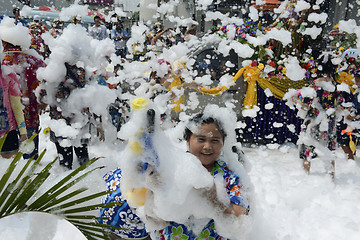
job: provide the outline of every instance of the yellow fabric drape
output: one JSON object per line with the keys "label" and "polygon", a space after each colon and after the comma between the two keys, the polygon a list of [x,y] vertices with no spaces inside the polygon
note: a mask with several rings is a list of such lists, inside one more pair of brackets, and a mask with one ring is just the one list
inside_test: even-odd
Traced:
{"label": "yellow fabric drape", "polygon": [[269,88],[270,90],[276,98],[281,99],[283,98],[286,92],[290,89],[301,89],[307,82],[308,84],[308,79],[305,79],[297,81],[293,81],[286,77],[280,79],[275,77],[271,77],[273,78],[267,79],[260,78],[258,81],[259,86],[263,89]]}
{"label": "yellow fabric drape", "polygon": [[[218,87],[208,88],[204,88],[204,87],[197,90],[199,92],[208,95],[218,95],[228,90],[228,87],[224,86],[216,86]],[[230,86],[234,85],[235,82],[239,79],[246,67],[245,68],[241,68],[235,75],[232,80],[232,84],[231,82]]]}
{"label": "yellow fabric drape", "polygon": [[[183,93],[178,99],[176,99],[169,101],[170,104],[175,105],[175,106],[171,109],[176,112],[180,112],[182,111],[181,106],[182,103],[183,105],[185,101],[185,97]],[[181,70],[185,69],[185,65],[182,62],[178,61],[176,61],[172,63],[172,74],[176,76],[178,72],[183,71]],[[176,88],[182,85],[181,77],[179,75],[178,77],[174,77],[170,85],[167,90],[170,91],[171,91],[172,88]]]}
{"label": "yellow fabric drape", "polygon": [[252,109],[257,103],[257,90],[256,86],[257,82],[260,78],[260,69],[257,67],[251,67],[248,66],[244,67],[244,78],[248,83],[248,85],[246,93],[244,100],[243,105],[245,109]]}
{"label": "yellow fabric drape", "polygon": [[354,84],[354,80],[352,79],[354,79],[353,75],[347,72],[340,72],[336,80],[338,81],[336,82],[342,83],[346,83],[349,87],[352,93],[356,90],[352,87]]}
{"label": "yellow fabric drape", "polygon": [[[243,105],[245,109],[250,109],[257,104],[257,83],[264,90],[268,88],[276,98],[281,99],[283,98],[286,92],[290,89],[300,89],[308,83],[308,79],[304,79],[299,81],[293,81],[286,77],[280,79],[275,77],[269,78],[264,78],[260,77],[261,71],[258,66],[250,67],[252,66],[245,66],[238,71],[232,80],[234,82],[229,85],[232,86],[243,74],[244,80],[248,82],[248,86],[244,100]],[[229,89],[225,86],[218,86],[211,88],[202,88],[196,91],[204,94],[211,95],[218,95]]]}
{"label": "yellow fabric drape", "polygon": [[[182,111],[181,106],[181,104],[184,104],[185,98],[184,94],[183,96],[182,94],[178,99],[170,101],[170,104],[174,104],[175,106],[171,109],[174,110],[176,112],[180,112]],[[169,87],[168,90],[169,92],[172,88],[180,86],[182,83],[180,77],[175,77],[177,78],[174,78]]]}
{"label": "yellow fabric drape", "polygon": [[293,81],[286,77],[281,79],[275,77],[269,78],[263,79],[265,78],[260,77],[260,69],[257,67],[252,67],[246,66],[243,73],[244,74],[244,78],[248,83],[246,94],[244,100],[243,105],[245,109],[252,109],[257,103],[257,83],[264,90],[268,88],[276,98],[282,99],[287,91],[290,89],[299,89],[303,87],[309,81],[306,79],[298,81]]}

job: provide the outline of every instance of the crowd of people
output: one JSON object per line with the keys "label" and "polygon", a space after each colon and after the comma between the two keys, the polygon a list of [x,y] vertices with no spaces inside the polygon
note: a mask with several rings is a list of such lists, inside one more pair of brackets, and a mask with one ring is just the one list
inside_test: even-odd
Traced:
{"label": "crowd of people", "polygon": [[349,159],[355,160],[354,155],[356,153],[357,135],[357,131],[352,130],[358,128],[357,114],[358,108],[359,75],[356,70],[351,71],[354,77],[354,82],[350,87],[346,84],[338,83],[335,79],[335,69],[330,67],[330,69],[324,69],[324,73],[322,77],[317,78],[306,86],[297,92],[297,97],[293,97],[293,100],[296,104],[300,115],[304,120],[298,141],[300,158],[303,159],[303,166],[306,172],[310,174],[311,164],[311,160],[317,157],[323,159],[327,159],[327,170],[333,179],[335,176],[335,158],[334,151],[339,144]]}
{"label": "crowd of people", "polygon": [[[35,145],[33,152],[24,155],[25,158],[38,157],[38,151],[40,123],[39,116],[42,111],[48,111],[51,119],[64,120],[70,126],[80,121],[73,116],[77,113],[67,113],[68,109],[64,109],[68,98],[73,90],[84,88],[88,81],[84,67],[80,67],[70,61],[64,62],[66,73],[63,80],[57,86],[51,85],[57,89],[51,98],[55,97],[56,101],[49,100],[49,89],[40,89],[39,84],[43,81],[43,85],[47,84],[45,79],[39,79],[36,74],[38,69],[46,67],[45,61],[50,62],[49,56],[53,50],[44,41],[44,33],[48,33],[55,39],[60,38],[67,27],[76,25],[81,26],[88,36],[97,40],[112,39],[115,55],[123,59],[114,68],[114,76],[122,68],[121,64],[126,60],[150,60],[144,58],[146,51],[152,51],[159,53],[165,45],[175,44],[175,37],[177,42],[183,42],[185,38],[186,27],[182,26],[179,34],[175,34],[173,29],[164,29],[163,24],[157,23],[145,33],[146,43],[143,48],[137,44],[133,44],[130,55],[126,42],[131,37],[124,25],[125,18],[113,14],[109,23],[104,22],[99,16],[94,16],[94,25],[87,29],[82,26],[82,16],[73,16],[69,25],[57,18],[53,20],[49,31],[40,15],[35,15],[30,23],[21,17],[19,7],[13,10],[14,17],[9,19],[3,18],[1,38],[4,56],[2,60],[2,66],[8,66],[14,69],[18,77],[16,82],[13,74],[9,75],[9,79],[14,79],[15,83],[11,85],[14,89],[9,94],[21,95],[27,133],[27,138],[35,137],[33,141]],[[87,147],[89,140],[89,136],[80,138],[78,142],[69,145],[59,142],[69,139],[51,130],[50,134],[51,140],[55,143],[60,159],[60,164],[72,170],[73,149],[81,165],[89,159]],[[117,98],[108,108],[112,123],[118,131],[125,121],[129,111],[129,105],[126,99]],[[82,128],[83,135],[90,132],[94,125],[100,136],[100,140],[104,140],[104,131],[101,126],[102,117],[90,112],[88,108],[84,108],[81,115],[86,115],[87,123]],[[16,153],[19,148],[15,133],[20,130],[24,132],[22,125],[16,128],[13,117],[11,119],[12,126],[7,130],[13,130],[6,141],[2,151],[4,156],[11,152]],[[92,78],[98,79],[98,84],[107,86],[111,89],[119,88],[118,84],[109,84],[105,81],[109,76],[96,72]],[[19,44],[15,32],[17,27],[26,37],[25,41]],[[107,64],[111,62],[109,53],[103,60]],[[7,144],[10,140],[12,144],[17,143],[9,149]],[[17,109],[22,107],[14,107],[11,112],[17,113]],[[194,35],[196,27],[192,27],[190,32]],[[170,38],[171,34],[163,34],[171,31],[174,39]],[[79,54],[80,48],[72,50]],[[8,94],[4,94],[5,100],[9,99]],[[24,43],[30,39],[30,46]],[[22,133],[21,141],[25,140]],[[7,103],[8,107],[13,106]],[[21,90],[21,94],[17,91]]]}
{"label": "crowd of people", "polygon": [[[174,102],[178,91],[182,88],[199,88],[197,83],[182,83],[180,79],[181,73],[185,68],[184,64],[172,64],[163,59],[153,57],[161,53],[164,49],[189,40],[196,35],[196,24],[187,29],[184,25],[177,28],[165,28],[161,23],[157,23],[147,32],[142,33],[146,39],[146,44],[134,43],[129,50],[126,43],[131,35],[124,27],[122,18],[113,15],[109,30],[99,17],[94,17],[94,25],[86,29],[81,24],[81,17],[75,15],[68,26],[58,19],[53,20],[52,28],[48,31],[40,16],[35,15],[30,25],[18,15],[18,9],[14,9],[15,18],[4,18],[0,25],[0,36],[3,48],[3,56],[1,66],[3,115],[1,134],[5,140],[1,153],[3,157],[9,158],[18,152],[22,142],[31,140],[34,144],[33,150],[23,155],[25,159],[37,159],[39,152],[40,115],[46,113],[56,124],[49,126],[50,139],[55,145],[59,158],[60,165],[71,170],[74,166],[73,160],[75,153],[80,166],[89,160],[89,144],[95,130],[99,141],[105,141],[104,121],[111,120],[116,132],[120,130],[130,109],[129,102],[109,90],[125,91],[117,84],[111,84],[106,81],[121,72],[124,61],[152,61],[154,64],[149,75],[149,88],[147,92],[150,99],[166,94],[173,88],[168,100]],[[248,215],[249,207],[239,176],[228,169],[226,161],[219,160],[226,136],[222,121],[215,118],[198,115],[191,122],[186,132],[185,140],[188,144],[190,153],[197,157],[208,172],[215,178],[222,176],[226,184],[226,191],[231,203],[225,204],[217,198],[214,183],[208,195],[206,188],[201,190],[211,205],[218,207],[227,216]],[[101,88],[107,94],[106,115],[103,110],[97,111],[81,97],[90,87]],[[113,49],[95,56],[92,46],[87,50],[73,42],[65,42],[72,38],[82,38],[82,44],[91,44],[91,39],[113,43]],[[170,238],[174,233],[174,227],[183,229],[183,233],[192,238],[200,234],[183,224],[171,222],[169,226],[156,233],[157,238]],[[214,221],[209,221],[201,235],[211,232],[211,236],[221,237],[214,228]],[[105,67],[113,61],[112,52],[120,58],[111,73],[105,71]],[[89,75],[88,68],[95,61],[100,61],[95,71]],[[71,55],[59,61],[60,52],[68,50]],[[110,201],[120,198],[121,192],[109,196]],[[105,230],[105,235],[111,239],[119,237]],[[141,220],[133,213],[137,227],[141,226]],[[142,226],[141,237],[148,237],[148,232]],[[112,176],[121,176],[121,170],[114,170]],[[46,32],[55,40],[46,39]],[[145,55],[150,51],[153,60]],[[135,230],[127,234],[139,234]],[[124,204],[119,211],[124,212]],[[162,121],[167,116],[162,114]],[[194,123],[199,130],[193,128]],[[119,217],[113,216],[117,222]],[[109,215],[105,208],[104,214]],[[77,100],[83,104],[77,105]],[[133,211],[128,206],[127,211]],[[113,224],[120,225],[121,221]],[[129,219],[122,219],[125,223]],[[52,71],[49,75],[46,71]]]}
{"label": "crowd of people", "polygon": [[[60,19],[54,19],[50,30],[43,24],[40,16],[35,15],[30,25],[19,16],[19,9],[14,9],[14,18],[4,18],[0,25],[0,37],[3,49],[0,73],[1,82],[0,135],[5,136],[1,154],[5,158],[9,158],[18,152],[21,143],[30,138],[35,147],[23,155],[24,159],[37,158],[39,149],[40,115],[46,112],[52,120],[56,121],[57,127],[50,127],[50,139],[55,145],[59,158],[60,165],[72,170],[74,151],[81,166],[89,160],[88,148],[91,139],[96,135],[99,141],[104,141],[107,133],[104,126],[109,118],[115,132],[119,132],[131,110],[129,100],[121,98],[121,94],[127,91],[124,86],[118,83],[112,84],[106,80],[120,75],[126,61],[148,61],[152,63],[146,92],[150,101],[159,96],[166,96],[166,102],[176,106],[171,109],[180,112],[182,103],[179,97],[186,88],[198,90],[202,87],[200,83],[180,81],[181,74],[187,70],[183,63],[174,64],[158,57],[166,49],[196,38],[197,24],[167,28],[160,22],[140,33],[145,38],[145,42],[130,42],[132,33],[124,27],[124,19],[114,14],[106,24],[99,16],[94,16],[94,25],[85,30],[80,16],[73,16],[70,24],[66,26]],[[317,157],[324,157],[329,159],[328,173],[335,178],[335,156],[333,152],[339,143],[349,159],[355,159],[360,108],[359,99],[360,83],[359,66],[355,66],[356,56],[345,56],[349,61],[345,69],[352,77],[349,83],[338,83],[335,75],[338,70],[333,66],[323,66],[318,78],[312,80],[289,99],[297,108],[304,121],[299,138],[300,154],[306,172],[310,174],[311,160]],[[221,155],[228,134],[224,129],[225,122],[205,114],[198,114],[189,120],[185,129],[184,137],[189,153],[193,155],[213,178],[221,177],[229,201],[225,204],[218,196],[215,184],[209,189],[198,189],[207,192],[204,197],[224,216],[249,216],[250,206],[246,192],[238,175],[229,169]],[[135,223],[131,230],[118,230],[104,231],[109,240],[121,237],[132,238],[145,238],[149,235],[142,221],[126,203],[115,209],[103,209],[101,215],[109,220],[100,220],[120,228],[129,222]],[[193,230],[193,219],[183,222],[162,222],[163,228],[152,233],[152,239],[172,239],[180,234],[181,239],[193,239],[200,237],[222,238],[215,228],[213,219],[209,220],[201,229]],[[122,178],[122,169],[116,169],[103,176],[110,190],[117,190],[107,195],[106,202],[117,201],[124,198],[119,185],[113,186],[113,178]],[[100,110],[92,105],[86,93],[93,88],[107,95],[106,103]],[[91,45],[94,39],[105,44],[102,52],[98,53]],[[118,218],[124,211],[132,216],[127,219]],[[269,48],[280,48],[279,44],[270,41]],[[78,38],[84,42],[65,42],[72,38]],[[105,71],[110,63],[114,65],[113,71]],[[44,39],[44,33],[49,33],[52,39]],[[156,172],[151,172],[150,176],[156,180]],[[60,44],[53,39],[64,39]],[[162,120],[169,116],[161,113]],[[154,194],[148,189],[148,196]],[[156,222],[162,219],[151,219]],[[294,49],[299,45],[294,43]]]}
{"label": "crowd of people", "polygon": [[[129,22],[128,18],[118,16],[115,12],[107,21],[99,16],[94,16],[94,25],[88,28],[88,33],[93,39],[102,40],[108,38],[113,39],[117,56],[130,59],[139,60],[139,56],[144,56],[147,51],[153,51],[159,54],[162,52],[163,48],[172,46],[180,42],[183,42],[189,40],[190,36],[195,36],[197,27],[194,23],[189,27],[182,25],[177,28],[165,28],[163,24],[157,21],[153,26],[149,26],[147,30],[143,33],[146,39],[144,46],[139,47],[139,44],[133,44],[130,51],[126,44],[131,35],[128,28],[124,26],[125,22]],[[32,39],[31,48],[35,49],[38,53],[44,57],[47,57],[49,53],[49,49],[47,49],[41,36],[44,32],[48,32],[55,38],[61,34],[66,23],[58,18],[56,18],[52,21],[50,30],[49,31],[44,23],[45,20],[39,15],[34,15],[30,23],[25,19],[20,16],[20,8],[14,8],[13,12],[16,25],[19,23],[29,28]],[[75,16],[71,19],[71,23],[83,25],[81,16]],[[125,56],[131,54],[127,57]]]}

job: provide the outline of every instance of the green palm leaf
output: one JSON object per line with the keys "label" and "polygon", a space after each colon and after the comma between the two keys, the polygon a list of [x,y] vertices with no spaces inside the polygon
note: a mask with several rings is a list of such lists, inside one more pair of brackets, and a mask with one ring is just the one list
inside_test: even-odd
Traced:
{"label": "green palm leaf", "polygon": [[[24,190],[28,183],[30,178],[33,176],[37,165],[44,155],[46,151],[44,150],[39,156],[37,160],[33,162],[30,158],[20,172],[15,180],[10,184],[15,185],[16,185],[16,187],[9,196],[8,201],[4,204],[0,204],[3,205],[2,209],[0,213],[0,216],[4,214],[5,210],[7,214],[11,212],[16,206],[15,200],[20,193]],[[26,171],[30,164],[31,163],[33,163],[30,169],[24,177],[21,176],[26,172]],[[21,157],[23,155],[17,154],[14,160]],[[7,194],[5,191],[3,194]],[[3,203],[3,201],[0,201],[0,203]]]}
{"label": "green palm leaf", "polygon": [[[110,193],[109,191],[104,191],[87,195],[79,198],[79,195],[87,192],[88,188],[79,185],[84,179],[92,173],[101,167],[88,168],[100,158],[94,158],[90,160],[58,181],[44,193],[40,193],[42,189],[49,186],[48,179],[51,170],[57,160],[56,158],[45,166],[41,166],[41,161],[46,151],[43,151],[35,161],[31,159],[26,162],[23,167],[20,167],[22,153],[18,153],[10,163],[7,169],[0,180],[0,219],[15,214],[25,212],[40,212],[53,214],[61,216],[78,228],[88,239],[107,239],[103,234],[103,228],[117,228],[110,225],[98,223],[99,217],[91,213],[101,208],[108,208],[123,204],[120,202],[102,204],[90,204],[90,202],[96,200],[100,197]],[[0,148],[3,143],[3,137],[0,141]],[[14,172],[18,172],[16,176]]]}
{"label": "green palm leaf", "polygon": [[[90,201],[90,200],[98,198],[107,194],[111,192],[108,191],[105,191],[98,193],[81,198],[74,201],[68,202],[64,204],[57,207],[51,208],[46,210],[51,212],[56,210],[57,209],[63,209],[76,205],[80,204],[84,202]],[[59,199],[58,202],[65,202],[61,199]],[[58,203],[54,203],[55,206]],[[81,189],[80,189],[76,191],[83,190]],[[66,196],[68,196],[67,194]],[[121,205],[121,202],[120,203]]]}
{"label": "green palm leaf", "polygon": [[[41,210],[44,209],[51,207],[52,207],[59,202],[59,199],[55,198],[57,197],[61,194],[68,190],[71,187],[77,183],[91,173],[100,168],[95,168],[85,173],[71,182],[65,185],[64,185],[66,181],[62,182],[64,186],[59,189],[55,191],[50,194],[48,193],[44,193],[39,199],[41,198],[41,201],[37,201],[30,205],[29,208],[29,209],[36,208],[34,209],[40,208]],[[87,190],[87,188],[84,189]]]}

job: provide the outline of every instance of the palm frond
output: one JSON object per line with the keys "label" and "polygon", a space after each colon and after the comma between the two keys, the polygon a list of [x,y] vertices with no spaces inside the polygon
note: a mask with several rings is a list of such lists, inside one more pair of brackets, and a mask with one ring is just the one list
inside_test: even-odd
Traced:
{"label": "palm frond", "polygon": [[[75,201],[68,202],[64,204],[54,208],[52,208],[46,210],[51,212],[55,210],[55,208],[58,209],[63,209],[76,205],[80,204],[84,202],[90,201],[90,200],[98,198],[105,195],[109,193],[109,191],[105,191],[101,192],[91,195],[79,199],[73,200]],[[57,200],[60,202],[65,202],[61,199]],[[80,189],[76,191],[79,191],[83,189],[83,188]],[[55,206],[58,203],[54,203]],[[75,193],[74,191],[73,193]]]}
{"label": "palm frond", "polygon": [[[10,163],[6,171],[0,179],[0,219],[15,214],[23,212],[39,212],[48,213],[61,216],[78,228],[88,239],[106,239],[103,234],[103,228],[117,228],[110,225],[102,224],[97,221],[101,218],[90,213],[101,208],[105,208],[114,207],[123,203],[121,202],[116,202],[104,204],[91,204],[89,203],[111,192],[107,191],[96,192],[79,198],[79,195],[87,192],[89,188],[78,185],[92,173],[100,168],[99,167],[90,169],[88,168],[100,158],[93,158],[58,181],[46,191],[43,193],[42,189],[49,186],[49,181],[50,171],[57,160],[56,158],[45,166],[40,165],[46,151],[44,150],[36,160],[27,160],[25,164],[21,167],[20,160],[23,153],[18,153]],[[0,139],[0,150],[4,140]],[[16,176],[14,172],[18,172]]]}
{"label": "palm frond", "polygon": [[[36,169],[37,164],[39,164],[46,151],[44,150],[39,156],[37,160],[33,162],[30,158],[20,172],[17,177],[11,184],[16,186],[16,187],[8,197],[7,203],[3,204],[3,201],[0,201],[0,206],[3,205],[0,215],[1,217],[6,211],[6,214],[9,214],[16,207],[16,203],[15,199],[19,199],[18,196],[25,188],[29,182],[30,178],[35,175],[34,173]],[[24,176],[24,174],[32,162],[32,165],[29,170]],[[18,158],[21,154],[20,155],[16,155],[14,160]]]}
{"label": "palm frond", "polygon": [[1,139],[0,137],[0,149],[2,149],[4,143],[7,136],[7,132]]}

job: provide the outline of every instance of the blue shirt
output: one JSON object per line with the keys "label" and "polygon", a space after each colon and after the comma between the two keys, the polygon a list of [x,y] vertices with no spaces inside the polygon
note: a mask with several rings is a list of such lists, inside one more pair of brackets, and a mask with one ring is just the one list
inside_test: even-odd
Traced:
{"label": "blue shirt", "polygon": [[[111,34],[111,39],[114,39],[116,37],[129,37],[129,35],[125,29],[123,27],[121,33],[119,33],[116,29],[112,29]],[[115,49],[117,50],[121,49],[125,49],[126,47],[126,40],[120,39],[122,40],[114,40]]]}
{"label": "blue shirt", "polygon": [[101,209],[100,213],[100,217],[104,217],[108,219],[99,219],[99,222],[105,224],[112,225],[116,227],[125,228],[123,229],[109,229],[109,230],[122,237],[130,239],[143,238],[149,234],[146,231],[144,223],[140,219],[134,212],[123,197],[120,188],[120,181],[122,174],[121,169],[117,168],[105,174],[104,179],[106,181],[107,189],[114,192],[107,194],[104,203],[119,201],[117,202],[123,201],[122,205],[109,208],[105,208]]}

